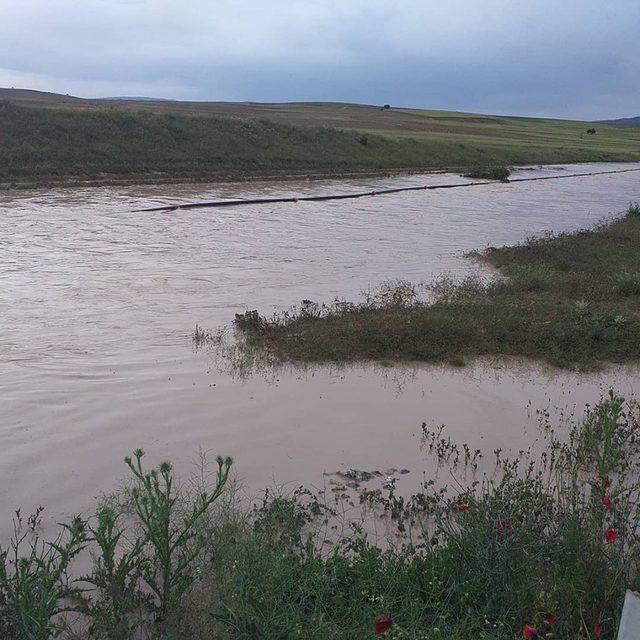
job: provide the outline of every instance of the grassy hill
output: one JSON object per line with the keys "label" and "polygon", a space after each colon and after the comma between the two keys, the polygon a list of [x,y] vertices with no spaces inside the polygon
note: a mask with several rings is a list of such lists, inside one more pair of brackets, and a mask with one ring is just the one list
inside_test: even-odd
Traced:
{"label": "grassy hill", "polygon": [[613,120],[605,120],[600,122],[607,124],[611,124],[619,126],[633,126],[640,127],[640,116],[633,117],[621,118]]}
{"label": "grassy hill", "polygon": [[275,104],[206,102],[184,102],[144,99],[115,99],[93,100],[26,90],[0,89],[0,183],[7,185],[80,182],[205,180],[298,175],[335,175],[392,171],[468,167],[473,165],[640,160],[640,130],[597,124],[596,136],[585,133],[593,123],[471,114],[336,103],[297,103]]}

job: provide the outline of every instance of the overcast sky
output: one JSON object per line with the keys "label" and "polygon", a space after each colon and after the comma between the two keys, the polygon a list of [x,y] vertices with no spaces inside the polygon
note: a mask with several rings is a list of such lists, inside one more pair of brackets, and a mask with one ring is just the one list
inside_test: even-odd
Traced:
{"label": "overcast sky", "polygon": [[40,89],[88,97],[132,95],[195,100],[270,101],[342,101],[480,112],[592,119],[640,115],[640,0],[150,0],[0,0],[0,86]]}

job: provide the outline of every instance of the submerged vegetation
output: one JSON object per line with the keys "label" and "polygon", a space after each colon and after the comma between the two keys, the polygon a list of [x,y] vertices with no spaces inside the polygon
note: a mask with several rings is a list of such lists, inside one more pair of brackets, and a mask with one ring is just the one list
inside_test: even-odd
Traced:
{"label": "submerged vegetation", "polygon": [[[181,640],[306,638],[319,640],[373,638],[377,634],[416,640],[511,640],[522,637],[573,640],[614,639],[626,588],[640,588],[638,533],[640,486],[636,471],[640,451],[640,410],[612,392],[558,437],[555,428],[544,420],[541,426],[546,448],[508,459],[497,449],[494,462],[476,482],[474,473],[482,454],[423,427],[424,452],[454,475],[453,487],[444,486],[435,475],[425,480],[411,497],[400,497],[394,486],[348,495],[338,486],[329,498],[300,489],[288,495],[266,493],[263,502],[249,511],[238,502],[228,482],[231,460],[218,458],[212,487],[207,482],[206,464],[199,483],[177,488],[169,463],[147,472],[139,450],[127,461],[134,483],[100,506],[92,518],[75,517],[53,542],[42,541],[38,526],[40,512],[24,524],[18,515],[15,536],[8,548],[0,545],[0,633],[5,640],[47,640],[54,637],[111,640],[154,638]],[[340,518],[345,502],[354,506],[358,499],[363,517]],[[375,538],[366,525],[373,519],[386,525],[384,538]],[[89,560],[87,573],[74,576],[74,563],[82,553]]]}
{"label": "submerged vegetation", "polygon": [[470,358],[484,356],[511,356],[533,358],[561,367],[587,369],[607,363],[639,362],[640,354],[640,216],[637,203],[623,216],[589,230],[531,239],[520,245],[489,249],[474,256],[498,270],[498,276],[488,281],[473,276],[458,283],[446,278],[428,285],[430,300],[420,300],[415,287],[408,283],[389,283],[359,304],[340,301],[330,305],[304,304],[301,308],[267,317],[253,310],[236,316],[235,325],[241,334],[240,349],[266,358],[271,362],[347,362],[360,360],[448,362],[463,363]]}
{"label": "submerged vegetation", "polygon": [[509,164],[640,160],[640,131],[603,125],[597,137],[586,136],[583,122],[483,116],[468,114],[401,109],[382,110],[366,105],[250,105],[215,103],[96,101],[52,97],[44,94],[34,101],[22,101],[11,91],[5,93],[11,100],[0,101],[0,186],[52,183],[57,184],[127,182],[150,182],[318,175],[340,175],[408,170],[499,166]]}
{"label": "submerged vegetation", "polygon": [[499,180],[502,182],[508,182],[511,171],[506,167],[473,167],[463,175],[467,178],[479,178],[485,180]]}
{"label": "submerged vegetation", "polygon": [[497,181],[507,182],[511,172],[507,167],[501,166],[489,166],[487,167],[474,167],[464,174],[466,177],[478,179],[499,180]]}

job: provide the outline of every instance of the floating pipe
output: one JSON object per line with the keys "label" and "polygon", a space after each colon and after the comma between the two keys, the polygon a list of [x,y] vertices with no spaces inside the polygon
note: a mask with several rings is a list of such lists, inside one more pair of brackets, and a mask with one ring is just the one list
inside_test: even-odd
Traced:
{"label": "floating pipe", "polygon": [[[180,209],[228,207],[242,205],[308,202],[314,202],[334,200],[354,199],[369,196],[393,194],[401,192],[483,186],[495,184],[495,181],[479,181],[458,184],[427,185],[376,190],[346,194],[302,196],[225,200],[168,205],[134,210],[134,212],[159,212],[174,211]],[[503,183],[510,183],[562,179],[591,176],[623,173],[640,171],[640,168],[624,169],[554,176],[542,176],[527,178],[517,178],[506,180]]]}

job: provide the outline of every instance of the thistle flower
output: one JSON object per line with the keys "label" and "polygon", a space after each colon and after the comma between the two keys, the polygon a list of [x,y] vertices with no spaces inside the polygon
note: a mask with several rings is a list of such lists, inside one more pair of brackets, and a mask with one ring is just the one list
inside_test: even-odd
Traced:
{"label": "thistle flower", "polygon": [[617,540],[618,540],[619,536],[619,532],[614,528],[610,528],[605,531],[604,536],[606,542],[611,544]]}

